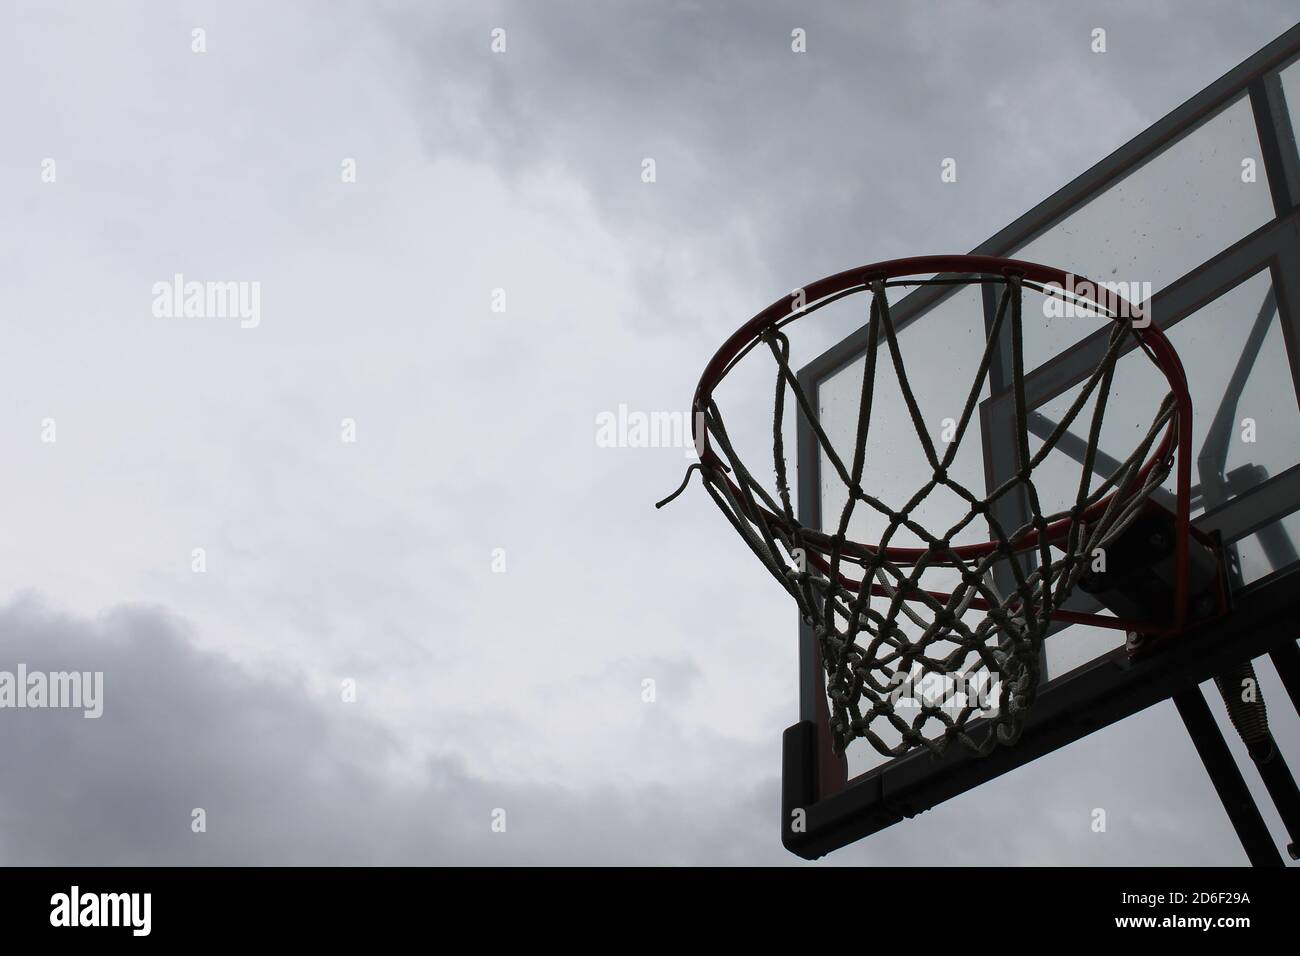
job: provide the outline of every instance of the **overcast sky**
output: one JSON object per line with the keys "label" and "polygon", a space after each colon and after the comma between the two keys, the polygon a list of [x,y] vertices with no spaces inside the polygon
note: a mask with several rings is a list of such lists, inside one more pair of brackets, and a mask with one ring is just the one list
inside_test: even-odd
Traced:
{"label": "overcast sky", "polygon": [[[0,710],[0,861],[7,864],[798,863],[779,842],[780,732],[798,718],[794,610],[697,487],[661,513],[651,507],[681,480],[683,450],[599,447],[596,416],[619,409],[684,412],[705,361],[736,326],[796,285],[873,259],[970,249],[1289,27],[1293,2],[997,3],[366,3],[3,3],[0,36],[0,304],[6,343],[0,354],[0,670],[103,670],[104,712]],[[817,864],[1244,863],[1245,858],[1171,705],[1162,705]],[[259,283],[258,318],[158,316],[155,285],[180,273],[188,281]],[[1275,733],[1295,743],[1294,713],[1277,706]],[[848,329],[810,330],[806,358]],[[771,415],[766,384],[737,415]],[[960,181],[943,187],[937,164],[953,155]],[[1267,698],[1286,700],[1270,668],[1261,668]],[[1093,28],[1108,30],[1108,53],[1090,52]],[[807,53],[790,52],[793,28],[807,30]],[[1108,809],[1108,833],[1091,832],[1096,807]]]}

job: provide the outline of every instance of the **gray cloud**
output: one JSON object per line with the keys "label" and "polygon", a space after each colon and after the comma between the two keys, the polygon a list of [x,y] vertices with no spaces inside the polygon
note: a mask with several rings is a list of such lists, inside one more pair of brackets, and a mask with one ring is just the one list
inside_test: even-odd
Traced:
{"label": "gray cloud", "polygon": [[[3,86],[40,92],[11,102],[0,172],[15,198],[0,236],[6,328],[0,578],[34,590],[0,609],[0,665],[105,670],[106,715],[0,711],[0,855],[14,863],[791,863],[776,838],[781,731],[796,714],[792,610],[704,499],[689,495],[661,513],[649,507],[681,477],[681,450],[595,448],[594,415],[616,408],[683,409],[706,358],[732,327],[794,285],[872,258],[971,247],[1289,25],[1290,4],[841,4],[577,4],[239,4],[50,6],[23,22],[23,44],[0,62]],[[839,854],[828,864],[1241,862],[1241,854],[1180,727],[1162,707]],[[263,282],[263,325],[248,333],[150,318],[148,288],[174,272]],[[734,433],[766,443],[770,379],[747,388],[756,413]],[[1094,22],[1109,28],[1113,52],[1099,59],[1082,52]],[[937,161],[954,154],[963,166],[956,189],[940,188]],[[807,356],[852,325],[811,325]],[[659,183],[646,189],[637,175],[644,155],[659,159]],[[335,702],[343,676],[362,682],[357,706]],[[488,30],[509,29],[510,54],[487,53]],[[59,419],[57,447],[34,439],[45,415]],[[1109,835],[1086,829],[1092,806],[1109,808]],[[787,52],[793,25],[810,31],[806,57]],[[341,417],[358,418],[360,442],[339,446]],[[209,29],[209,54],[188,52],[193,24]],[[509,313],[487,312],[488,291],[508,287]],[[358,158],[358,183],[337,182],[342,157]],[[58,158],[58,185],[38,182],[44,156]],[[191,807],[208,809],[209,833],[189,832]],[[488,813],[506,807],[509,834],[490,834]],[[208,548],[207,574],[189,572],[193,547]],[[492,575],[488,556],[506,548],[510,572]],[[638,697],[645,677],[658,681],[653,708]]]}
{"label": "gray cloud", "polygon": [[[669,244],[646,264],[638,292],[674,305],[669,320],[692,321],[681,300],[662,299],[667,259],[680,251],[777,291],[857,264],[920,252],[965,252],[1292,24],[1287,4],[1255,4],[1243,11],[1210,3],[1036,2],[918,4],[901,2],[804,4],[785,2],[746,4],[743,16],[724,4],[591,4],[568,0],[542,5],[486,3],[467,19],[401,7],[387,14],[395,45],[413,77],[405,90],[431,155],[466,155],[516,178],[554,166],[577,178],[613,226],[627,239]],[[488,30],[505,27],[511,43],[507,55],[485,57]],[[648,190],[637,177],[644,156],[657,158],[660,180]],[[957,184],[939,184],[939,163],[950,155],[960,163]],[[1096,26],[1108,30],[1109,53],[1093,55],[1087,45]],[[808,53],[789,52],[794,27],[808,31]]]}
{"label": "gray cloud", "polygon": [[[100,720],[85,720],[77,710],[8,710],[0,712],[0,742],[7,759],[0,795],[5,863],[30,865],[245,864],[727,863],[779,860],[778,851],[750,837],[751,831],[769,829],[774,782],[769,779],[731,791],[725,807],[717,794],[685,799],[682,792],[667,786],[566,788],[482,779],[451,754],[420,761],[411,775],[391,773],[402,743],[365,716],[364,697],[353,706],[308,691],[301,680],[255,678],[230,661],[194,648],[182,623],[156,608],[118,608],[91,622],[55,612],[30,595],[0,609],[3,652],[9,670],[22,661],[32,670],[103,670],[106,708]],[[207,811],[208,832],[192,834],[189,817],[194,806]],[[507,810],[507,832],[491,832],[491,813],[497,807]]]}
{"label": "gray cloud", "polygon": [[[701,786],[631,785],[616,778],[597,786],[552,786],[477,776],[453,753],[419,761],[409,773],[392,773],[403,743],[369,719],[363,700],[350,706],[307,690],[302,680],[257,678],[227,659],[196,649],[184,623],[156,608],[118,608],[91,621],[60,614],[29,594],[0,609],[5,667],[25,662],[31,670],[102,670],[105,675],[105,715],[92,721],[73,711],[5,710],[0,716],[6,771],[0,787],[0,816],[7,820],[0,851],[7,863],[41,865],[172,864],[789,864],[776,836],[778,783],[770,773],[736,779],[736,742],[665,726],[658,734],[681,755],[698,748],[717,758],[718,771]],[[827,859],[830,864],[1240,863],[1240,851],[1168,705],[1043,760]],[[208,833],[189,831],[193,807],[207,810]],[[748,766],[773,766],[773,754],[744,751]],[[507,833],[490,832],[491,812],[507,810]],[[1107,810],[1107,833],[1091,832],[1092,810]]]}

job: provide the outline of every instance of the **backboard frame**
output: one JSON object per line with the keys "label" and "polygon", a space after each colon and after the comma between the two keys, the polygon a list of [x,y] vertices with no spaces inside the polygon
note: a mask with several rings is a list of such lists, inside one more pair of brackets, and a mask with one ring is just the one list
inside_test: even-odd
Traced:
{"label": "backboard frame", "polygon": [[[1135,661],[1121,648],[1045,684],[1018,743],[980,759],[953,747],[941,757],[915,751],[848,780],[845,762],[832,752],[820,654],[811,627],[799,625],[800,721],[786,731],[783,743],[782,839],[787,849],[810,860],[914,815],[1119,720],[1193,688],[1234,663],[1287,647],[1294,656],[1300,568],[1292,565],[1237,591],[1232,617],[1157,656]],[[1245,96],[1250,102],[1272,202],[1274,218],[1159,290],[1150,301],[1155,323],[1165,331],[1247,279],[1269,270],[1296,400],[1300,405],[1300,160],[1279,74],[1300,55],[1300,28],[1298,24],[972,251],[973,255],[1009,256]],[[1300,467],[1298,463],[1218,507],[1208,508],[1193,524],[1232,543],[1295,511],[1300,498]],[[1035,409],[1083,379],[1096,365],[1108,331],[1103,326],[1026,375],[1027,400]],[[979,407],[987,483],[993,488],[1015,468],[1010,448],[990,439],[1012,415],[1006,361],[995,361],[989,373],[993,392]],[[820,453],[812,428],[802,414],[797,417],[798,519],[806,527],[820,528]],[[806,394],[817,397],[821,384],[863,353],[867,333],[864,326],[799,370],[798,379]],[[900,332],[955,292],[956,286],[922,286],[890,306]],[[1068,608],[1089,611],[1099,607],[1087,595],[1077,591]],[[984,295],[985,323],[991,322],[994,304],[991,288]],[[799,810],[803,826],[791,827]]]}

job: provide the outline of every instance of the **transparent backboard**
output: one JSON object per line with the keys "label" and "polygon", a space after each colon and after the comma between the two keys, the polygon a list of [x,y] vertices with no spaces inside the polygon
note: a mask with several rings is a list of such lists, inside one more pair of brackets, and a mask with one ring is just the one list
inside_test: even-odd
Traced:
{"label": "transparent backboard", "polygon": [[[1165,331],[1184,362],[1193,402],[1192,515],[1197,527],[1220,532],[1229,547],[1233,587],[1248,597],[1250,585],[1296,566],[1300,526],[1300,236],[1294,206],[1296,160],[1293,116],[1300,116],[1300,68],[1293,60],[1257,72],[1239,69],[974,251],[1036,262],[1113,286],[1133,302],[1146,302],[1150,319]],[[962,285],[948,295],[890,290],[907,372],[931,438],[941,448],[976,376],[997,294]],[[1056,425],[1100,357],[1107,321],[1095,315],[1070,313],[1059,300],[1026,289],[1023,310],[1026,386],[1034,448]],[[931,475],[891,369],[878,374],[864,489],[898,507]],[[1103,478],[1135,450],[1169,386],[1146,355],[1134,350],[1118,360],[1093,472]],[[1006,477],[1007,461],[1014,461],[1014,415],[1005,374],[982,388],[980,413],[959,448],[952,471],[957,480],[982,494]],[[804,368],[802,377],[815,387],[819,422],[842,457],[852,455],[862,375],[860,332]],[[1122,631],[1079,625],[1061,627],[1046,642],[1046,678],[1051,681],[1124,644]],[[1034,471],[1045,511],[1070,507],[1080,479],[1086,419]],[[802,496],[813,523],[827,531],[844,506],[845,488],[823,461],[801,461],[800,482],[812,482],[814,494]],[[954,495],[927,500],[916,515],[929,528],[949,527],[967,507]],[[858,739],[847,752],[849,779],[886,760]],[[878,541],[882,521],[863,508],[848,533],[855,541]],[[977,523],[954,539],[959,543],[988,540],[988,527]],[[1165,502],[1173,501],[1173,478],[1164,486]],[[1079,609],[1099,610],[1083,595]]]}

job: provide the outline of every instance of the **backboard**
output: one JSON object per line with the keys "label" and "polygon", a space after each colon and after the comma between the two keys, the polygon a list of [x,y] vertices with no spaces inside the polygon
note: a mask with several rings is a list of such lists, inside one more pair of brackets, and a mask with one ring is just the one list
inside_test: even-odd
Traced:
{"label": "backboard", "polygon": [[[840,758],[832,750],[823,674],[816,639],[806,624],[800,633],[800,722],[786,732],[782,838],[790,850],[810,859],[871,834],[1215,676],[1227,666],[1294,643],[1300,595],[1300,166],[1296,148],[1300,111],[1300,27],[1295,27],[971,252],[1050,265],[1118,288],[1133,302],[1147,301],[1151,320],[1168,335],[1185,365],[1193,403],[1192,524],[1222,537],[1227,553],[1234,611],[1223,621],[1151,659],[1131,660],[1121,630],[1058,624],[1046,642],[1046,680],[1020,742],[981,758],[952,748],[938,757],[922,750],[887,759],[859,739]],[[937,443],[960,411],[997,305],[993,287],[932,285],[890,299],[923,419]],[[1027,290],[1024,302],[1025,383],[1031,430],[1041,439],[1051,432],[1104,349],[1107,333],[1097,316],[1072,315],[1058,301]],[[852,455],[866,340],[865,325],[804,367],[798,374],[823,430],[842,455]],[[1008,351],[996,354],[978,408],[978,434],[968,435],[953,464],[969,487],[992,490],[1012,475],[1015,459]],[[874,493],[907,497],[929,474],[912,422],[886,371],[877,381],[874,444],[890,452],[867,469]],[[1129,455],[1165,384],[1137,351],[1120,358],[1094,471],[1107,475]],[[844,505],[844,484],[830,479],[810,422],[798,417],[798,518],[807,527],[828,531]],[[1060,490],[1063,505],[1079,479],[1084,434],[1061,442],[1035,476],[1040,490]],[[1068,607],[1089,612],[1102,610],[1093,598],[1076,591]],[[873,540],[869,516],[849,530],[854,540]],[[798,810],[807,818],[796,832],[787,823]]]}

